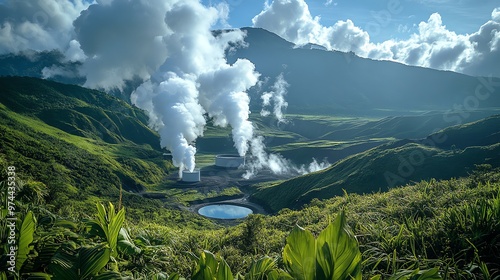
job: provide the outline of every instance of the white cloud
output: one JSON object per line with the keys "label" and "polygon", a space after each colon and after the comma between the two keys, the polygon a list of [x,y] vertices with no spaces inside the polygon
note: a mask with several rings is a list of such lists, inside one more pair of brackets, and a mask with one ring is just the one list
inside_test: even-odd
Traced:
{"label": "white cloud", "polygon": [[80,0],[69,1],[65,0],[55,0],[51,1],[37,0],[29,1],[8,0],[0,2],[0,54],[14,52],[19,52],[30,49],[40,51],[58,49],[63,51],[69,47],[69,43],[74,37],[73,27],[72,22],[79,14],[83,10],[88,6],[84,1]]}
{"label": "white cloud", "polygon": [[[320,24],[319,17],[312,18],[306,0],[276,0],[264,7],[263,11],[253,18],[254,27],[261,27],[273,32],[294,43],[300,45],[311,43],[319,44],[329,49],[347,52],[352,51],[358,55],[364,57],[397,61],[406,64],[460,72],[472,75],[495,76],[500,76],[500,68],[497,64],[500,60],[500,7],[494,9],[491,15],[491,20],[482,25],[477,32],[470,34],[458,34],[447,29],[439,13],[431,14],[428,20],[420,23],[416,32],[412,34],[405,40],[390,40],[376,44],[372,43],[368,32],[358,27],[351,20],[339,21],[331,26],[324,26]],[[400,31],[408,31],[407,27],[401,26]]]}
{"label": "white cloud", "polygon": [[115,0],[89,6],[74,22],[76,37],[83,51],[88,58],[84,62],[81,71],[87,78],[85,85],[90,87],[107,89],[121,88],[125,85],[125,81],[137,78],[145,80],[164,62],[167,56],[167,50],[161,39],[169,32],[165,23],[165,14],[174,1],[153,0],[149,1],[119,1]]}
{"label": "white cloud", "polygon": [[319,22],[319,17],[313,18],[310,13],[306,2],[302,0],[276,0],[269,5],[267,1],[263,11],[252,19],[253,25],[259,27],[269,30],[296,44],[305,44],[319,39],[323,34],[322,30],[323,28]]}

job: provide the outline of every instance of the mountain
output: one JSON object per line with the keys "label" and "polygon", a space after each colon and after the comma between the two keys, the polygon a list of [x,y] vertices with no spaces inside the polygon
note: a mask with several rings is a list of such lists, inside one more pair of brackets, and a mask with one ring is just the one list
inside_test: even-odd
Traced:
{"label": "mountain", "polygon": [[86,80],[83,78],[78,76],[78,68],[81,64],[78,62],[74,62],[66,61],[63,53],[57,50],[37,52],[32,50],[27,50],[19,53],[11,53],[0,55],[0,76],[26,76],[40,78],[44,77],[44,69],[47,69],[51,67],[56,67],[64,70],[53,76],[51,79],[55,81],[74,84],[83,84]]}
{"label": "mountain", "polygon": [[[328,51],[313,44],[298,47],[275,34],[260,28],[242,28],[247,33],[245,46],[234,46],[228,50],[226,56],[229,63],[234,63],[237,59],[246,58],[253,62],[263,81],[260,85],[250,90],[252,111],[260,111],[262,92],[271,90],[276,77],[281,73],[289,84],[288,93],[285,97],[288,104],[287,113],[324,114],[374,116],[380,117],[431,111],[449,111],[454,114],[480,109],[487,110],[500,107],[500,78],[474,77],[448,71],[442,71],[426,68],[410,66],[390,61],[379,61],[359,57],[351,52]],[[69,76],[55,75],[51,79],[68,83],[83,84],[84,79],[78,76],[78,64],[65,61],[63,55],[59,51],[33,52],[26,51],[18,54],[9,54],[0,56],[0,76],[24,76],[41,77],[43,69],[54,66]],[[124,92],[115,91],[111,93],[129,102],[129,94],[142,81],[129,81]],[[216,31],[215,35],[225,31]]]}
{"label": "mountain", "polygon": [[70,198],[78,203],[95,196],[117,196],[120,188],[133,192],[141,192],[152,186],[157,186],[163,182],[173,166],[162,158],[163,153],[159,146],[159,136],[147,126],[147,117],[144,112],[106,93],[81,87],[28,77],[1,77],[0,83],[0,163],[15,166],[19,173],[25,174],[49,186],[50,197],[59,201]]}
{"label": "mountain", "polygon": [[[482,109],[500,106],[500,78],[478,78],[452,72],[409,66],[389,61],[378,61],[359,57],[354,54],[308,47],[298,48],[293,44],[266,30],[255,28],[242,28],[247,34],[245,39],[247,46],[229,50],[227,54],[228,63],[233,63],[240,58],[246,58],[253,62],[263,77],[270,77],[259,90],[270,90],[275,78],[281,73],[289,84],[287,96],[288,108],[287,112],[292,113],[371,115],[384,116],[397,115],[402,112],[442,110],[460,110]],[[253,108],[259,108],[260,97],[258,91],[252,91]]]}
{"label": "mountain", "polygon": [[466,124],[448,128],[419,140],[398,140],[343,159],[339,161],[327,169],[285,181],[260,187],[252,196],[253,200],[266,206],[273,211],[277,211],[283,208],[295,208],[299,207],[315,198],[323,199],[343,194],[344,190],[350,193],[370,193],[405,184],[414,181],[433,179],[448,179],[454,177],[464,176],[473,169],[475,165],[484,163],[496,166],[500,166],[500,134],[498,130],[500,126],[500,114],[485,119]]}

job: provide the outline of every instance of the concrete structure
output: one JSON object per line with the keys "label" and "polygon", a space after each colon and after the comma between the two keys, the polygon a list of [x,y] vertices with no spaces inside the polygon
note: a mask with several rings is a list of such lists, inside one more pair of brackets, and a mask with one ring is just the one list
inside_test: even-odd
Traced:
{"label": "concrete structure", "polygon": [[185,182],[198,182],[201,180],[200,175],[200,171],[199,169],[195,169],[195,170],[191,172],[188,170],[183,170],[182,173],[182,181]]}
{"label": "concrete structure", "polygon": [[243,165],[245,165],[245,157],[242,157],[238,155],[229,155],[225,154],[227,155],[217,155],[215,159],[215,164],[217,167],[232,168],[237,168]]}

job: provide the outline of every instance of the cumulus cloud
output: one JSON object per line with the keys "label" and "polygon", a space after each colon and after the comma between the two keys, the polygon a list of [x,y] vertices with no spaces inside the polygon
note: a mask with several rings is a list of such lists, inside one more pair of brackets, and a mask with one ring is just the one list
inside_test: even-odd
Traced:
{"label": "cumulus cloud", "polygon": [[322,34],[323,36],[323,28],[319,22],[319,17],[313,18],[310,13],[307,3],[303,0],[277,0],[269,4],[266,2],[264,9],[256,16],[252,20],[254,26],[263,28],[273,32],[281,36],[285,39],[300,45],[310,43],[320,43],[316,41],[321,39]]}
{"label": "cumulus cloud", "polygon": [[267,29],[298,45],[313,43],[321,45],[331,50],[337,50],[346,52],[353,51],[359,56],[376,59],[398,61],[406,64],[460,72],[471,75],[500,76],[500,69],[497,64],[500,59],[500,7],[493,10],[490,20],[481,26],[478,31],[472,34],[457,34],[452,31],[448,30],[441,17],[438,13],[431,14],[427,21],[421,22],[418,26],[418,31],[405,40],[390,40],[376,44],[370,41],[369,33],[355,25],[351,20],[339,21],[331,26],[323,26],[319,21],[319,17],[311,17],[307,3],[303,0],[275,0],[270,4],[266,4],[263,10],[252,20],[254,26]]}
{"label": "cumulus cloud", "polygon": [[69,42],[74,38],[73,26],[72,24],[74,20],[88,5],[82,0],[72,0],[74,1],[60,0],[47,1],[41,0],[26,1],[10,0],[0,2],[0,54],[21,52],[27,50],[43,51],[47,50],[58,49],[64,52],[69,46]]}
{"label": "cumulus cloud", "polygon": [[173,1],[162,1],[158,0],[146,1],[116,0],[114,1],[100,1],[88,7],[74,22],[74,30],[81,49],[87,57],[81,68],[81,73],[87,78],[85,86],[109,90],[115,88],[122,89],[126,81],[136,79],[147,80],[165,60],[167,56],[167,50],[161,38],[167,34],[167,27],[164,21],[166,12],[171,6]]}

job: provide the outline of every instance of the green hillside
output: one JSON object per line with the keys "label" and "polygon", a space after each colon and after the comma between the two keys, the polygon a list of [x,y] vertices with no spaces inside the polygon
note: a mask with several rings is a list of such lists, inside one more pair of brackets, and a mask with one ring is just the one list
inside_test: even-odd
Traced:
{"label": "green hillside", "polygon": [[487,163],[496,166],[500,165],[500,140],[498,132],[500,125],[500,116],[494,116],[483,120],[446,129],[425,139],[416,141],[406,140],[401,140],[386,144],[349,157],[338,162],[327,169],[282,182],[260,186],[252,196],[253,200],[265,205],[273,212],[288,207],[297,208],[315,198],[327,198],[342,194],[344,190],[350,193],[369,193],[408,183],[412,181],[427,180],[432,178],[443,179],[460,176],[464,176],[478,164]]}
{"label": "green hillside", "polygon": [[83,207],[98,197],[118,197],[120,188],[133,193],[142,192],[151,187],[163,184],[173,167],[169,161],[163,160],[158,135],[147,127],[147,116],[141,111],[105,93],[76,86],[57,83],[33,78],[3,77],[0,81],[0,156],[6,164],[15,166],[19,171],[48,186],[51,200],[62,205],[70,199]]}

